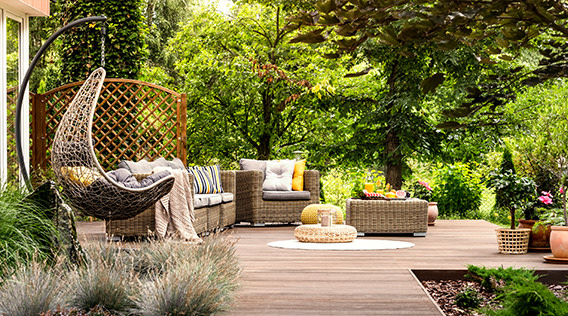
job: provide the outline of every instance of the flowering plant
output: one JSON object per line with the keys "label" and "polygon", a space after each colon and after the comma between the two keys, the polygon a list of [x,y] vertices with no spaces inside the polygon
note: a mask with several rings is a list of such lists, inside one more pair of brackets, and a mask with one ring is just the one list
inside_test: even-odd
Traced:
{"label": "flowering plant", "polygon": [[417,182],[413,183],[413,184],[410,190],[412,193],[412,197],[430,201],[432,197],[432,192],[433,190],[429,184],[430,183],[428,183],[424,181],[420,180]]}

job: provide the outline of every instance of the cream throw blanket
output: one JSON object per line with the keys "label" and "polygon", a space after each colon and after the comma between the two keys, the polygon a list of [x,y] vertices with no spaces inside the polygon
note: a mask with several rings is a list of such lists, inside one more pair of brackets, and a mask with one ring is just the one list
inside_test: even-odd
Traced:
{"label": "cream throw blanket", "polygon": [[185,170],[169,170],[175,176],[175,182],[170,192],[159,200],[155,206],[155,223],[158,236],[163,238],[167,236],[173,238],[179,238],[193,242],[200,242],[201,240],[197,235],[193,227],[194,215],[194,205],[191,190],[188,172]]}

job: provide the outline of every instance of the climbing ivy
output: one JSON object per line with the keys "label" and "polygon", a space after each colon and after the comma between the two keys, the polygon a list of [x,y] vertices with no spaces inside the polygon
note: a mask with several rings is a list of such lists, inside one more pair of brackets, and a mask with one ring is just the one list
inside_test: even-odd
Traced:
{"label": "climbing ivy", "polygon": [[[141,10],[143,0],[107,0],[103,1],[93,0],[61,0],[64,24],[84,17],[102,15],[108,17],[105,45],[106,65],[107,77],[137,79],[143,62],[147,54],[144,40],[146,32],[145,18]],[[70,30],[63,36],[61,83],[67,83],[85,79],[91,71],[101,66],[101,38],[100,31],[102,23],[92,23],[79,26]]]}

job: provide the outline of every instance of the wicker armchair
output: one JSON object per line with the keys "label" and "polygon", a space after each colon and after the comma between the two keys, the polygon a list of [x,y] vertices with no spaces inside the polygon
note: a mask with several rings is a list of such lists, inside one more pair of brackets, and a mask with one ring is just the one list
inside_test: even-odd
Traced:
{"label": "wicker armchair", "polygon": [[[141,237],[152,236],[155,232],[155,207],[153,206],[132,218],[124,220],[114,220],[105,222],[107,236],[126,237]],[[232,202],[206,207],[195,209],[195,222],[193,223],[195,231],[200,234],[228,226],[232,226],[235,222],[236,214],[235,196]],[[221,181],[224,192],[228,192],[235,194],[235,171],[220,171]],[[188,174],[191,186],[191,193],[194,194],[194,177],[190,174]]]}
{"label": "wicker armchair", "polygon": [[319,171],[313,170],[306,170],[304,174],[304,191],[310,191],[310,200],[267,200],[263,199],[263,172],[259,170],[238,170],[236,173],[236,223],[243,222],[248,222],[252,224],[277,223],[291,223],[300,222],[301,212],[307,205],[319,203]]}

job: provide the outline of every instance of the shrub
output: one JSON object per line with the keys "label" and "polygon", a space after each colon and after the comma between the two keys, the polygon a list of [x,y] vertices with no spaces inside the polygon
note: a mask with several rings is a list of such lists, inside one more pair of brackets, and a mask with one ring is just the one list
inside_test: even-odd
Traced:
{"label": "shrub", "polygon": [[24,193],[17,188],[7,187],[2,187],[0,190],[0,246],[0,278],[5,274],[8,269],[15,269],[19,265],[24,265],[35,257],[38,262],[52,257],[53,251],[52,251],[54,236],[57,236],[58,232],[56,227],[50,219],[46,217],[45,210],[36,205],[31,202],[24,202]]}
{"label": "shrub", "polygon": [[154,281],[148,282],[143,282],[140,294],[135,300],[137,306],[132,310],[135,314],[151,316],[164,315],[211,315],[227,310],[232,299],[230,294],[236,289],[237,281],[240,272],[232,243],[215,236],[204,240],[203,244],[198,247],[188,247],[184,245],[167,245],[171,250],[171,255],[168,260],[156,262],[152,259],[162,258],[162,252],[159,248],[148,247],[142,260],[136,263],[137,269],[144,271]]}
{"label": "shrub", "polygon": [[57,272],[60,267],[48,269],[45,263],[33,260],[29,263],[22,263],[7,280],[5,280],[0,288],[0,315],[21,316],[37,315],[55,308],[64,304],[65,284],[61,280],[61,275]]}
{"label": "shrub", "polygon": [[455,303],[458,307],[466,309],[475,309],[480,307],[481,302],[481,298],[479,292],[474,288],[466,286],[455,296]]}
{"label": "shrub", "polygon": [[438,208],[441,216],[446,217],[466,217],[472,212],[477,212],[481,204],[481,196],[483,189],[480,176],[471,170],[467,164],[458,163],[460,164],[451,165],[436,171],[435,176],[436,189],[433,193],[433,201],[438,201]]}
{"label": "shrub", "polygon": [[129,260],[126,260],[125,255],[122,250],[103,244],[98,244],[94,245],[90,245],[87,252],[89,256],[88,260],[85,266],[70,272],[70,283],[74,292],[70,293],[69,302],[71,306],[83,310],[89,310],[95,308],[101,308],[119,315],[126,314],[133,306],[131,298],[135,293],[131,282],[134,278],[132,266],[127,264]]}

